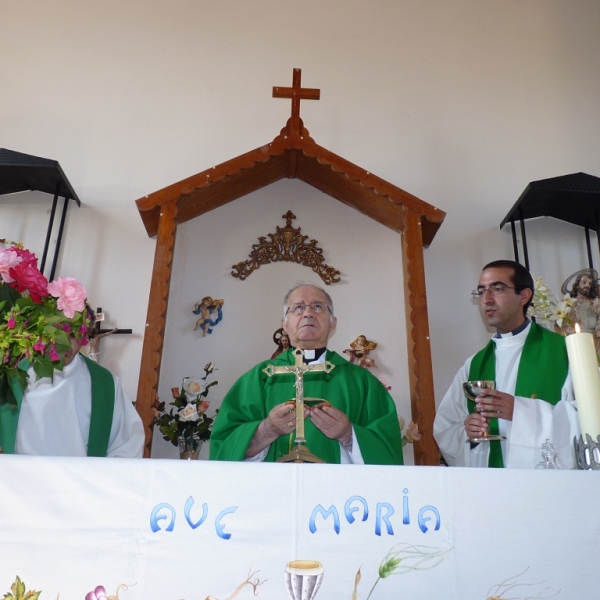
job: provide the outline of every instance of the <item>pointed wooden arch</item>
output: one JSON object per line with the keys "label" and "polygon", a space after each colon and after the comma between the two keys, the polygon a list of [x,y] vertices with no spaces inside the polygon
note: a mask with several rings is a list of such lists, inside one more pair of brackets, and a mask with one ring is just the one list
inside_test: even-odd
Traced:
{"label": "pointed wooden arch", "polygon": [[137,397],[137,408],[146,429],[146,445],[145,456],[149,456],[152,439],[152,405],[158,390],[172,264],[177,225],[197,217],[284,178],[299,179],[401,234],[412,419],[423,433],[422,439],[414,444],[415,465],[439,465],[439,453],[433,437],[433,422],[435,410],[424,266],[423,248],[428,247],[445,217],[444,212],[318,145],[310,136],[299,115],[300,98],[318,99],[318,90],[307,90],[300,87],[300,69],[294,69],[293,88],[273,88],[274,97],[292,97],[292,115],[280,133],[272,142],[157,191],[135,201],[149,236],[157,236],[157,241],[148,308]]}

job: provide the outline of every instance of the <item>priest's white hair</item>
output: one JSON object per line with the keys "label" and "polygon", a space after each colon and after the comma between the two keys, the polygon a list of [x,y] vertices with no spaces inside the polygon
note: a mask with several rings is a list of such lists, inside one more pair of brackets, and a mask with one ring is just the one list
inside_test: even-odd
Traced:
{"label": "priest's white hair", "polygon": [[287,293],[284,299],[283,304],[283,320],[285,321],[287,316],[286,311],[289,298],[294,291],[302,287],[312,287],[322,292],[326,297],[330,315],[330,321],[333,321],[334,315],[334,310],[333,301],[331,297],[322,287],[309,283],[300,283],[293,286]]}

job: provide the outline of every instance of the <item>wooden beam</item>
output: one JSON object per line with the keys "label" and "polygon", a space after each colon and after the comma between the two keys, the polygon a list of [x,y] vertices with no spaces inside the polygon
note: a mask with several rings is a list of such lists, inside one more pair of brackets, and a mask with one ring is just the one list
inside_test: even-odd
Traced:
{"label": "wooden beam", "polygon": [[146,443],[144,453],[145,458],[150,457],[153,429],[153,412],[152,408],[158,392],[170,282],[177,225],[176,219],[177,213],[177,205],[175,201],[162,206],[159,221],[157,240],[148,307],[139,379],[136,407],[144,425],[146,436]]}
{"label": "wooden beam", "polygon": [[428,320],[423,248],[423,239],[421,217],[414,213],[407,213],[405,222],[406,226],[402,238],[402,250],[408,355],[409,378],[412,418],[423,435],[421,440],[414,442],[415,465],[440,465],[439,451],[433,437],[433,422],[435,415],[435,405],[429,329]]}

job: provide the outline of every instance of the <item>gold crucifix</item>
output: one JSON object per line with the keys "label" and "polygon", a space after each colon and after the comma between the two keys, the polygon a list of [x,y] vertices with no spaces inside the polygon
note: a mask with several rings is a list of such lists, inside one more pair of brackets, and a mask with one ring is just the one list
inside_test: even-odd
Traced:
{"label": "gold crucifix", "polygon": [[298,348],[293,351],[295,358],[294,365],[275,366],[270,364],[262,370],[270,377],[275,375],[291,373],[295,374],[295,381],[296,395],[294,399],[296,416],[295,445],[291,452],[277,460],[277,462],[295,462],[299,463],[308,462],[326,462],[311,453],[306,445],[304,426],[304,406],[305,400],[314,401],[318,401],[322,399],[304,397],[303,378],[305,373],[310,372],[321,372],[330,373],[336,366],[328,361],[321,364],[311,364],[307,365],[303,363],[304,350]]}
{"label": "gold crucifix", "polygon": [[287,87],[273,86],[273,98],[292,98],[292,104],[291,117],[288,122],[290,126],[290,132],[300,134],[301,130],[300,109],[300,99],[313,100],[320,100],[320,89],[310,88],[301,88],[301,68],[293,68],[293,80],[292,87]]}

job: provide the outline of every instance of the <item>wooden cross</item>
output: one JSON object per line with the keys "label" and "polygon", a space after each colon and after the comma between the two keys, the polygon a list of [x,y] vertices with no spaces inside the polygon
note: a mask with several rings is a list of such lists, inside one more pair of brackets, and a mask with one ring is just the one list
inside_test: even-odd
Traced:
{"label": "wooden cross", "polygon": [[300,133],[300,99],[313,100],[320,100],[320,89],[301,88],[301,68],[293,68],[293,80],[292,87],[273,87],[273,98],[292,98],[291,123],[291,133]]}
{"label": "wooden cross", "polygon": [[[132,329],[121,329],[117,328],[109,329],[102,329],[100,320],[94,323],[95,333],[98,334],[108,333],[110,332],[118,334],[132,334]],[[103,314],[101,306],[96,309],[96,315]]]}
{"label": "wooden cross", "polygon": [[270,377],[275,375],[292,373],[295,374],[295,381],[296,395],[294,399],[296,416],[295,445],[294,449],[287,455],[277,460],[277,462],[324,462],[323,460],[310,453],[306,445],[304,425],[304,404],[305,400],[317,401],[321,399],[304,397],[303,379],[306,372],[321,372],[330,373],[336,366],[328,361],[321,364],[303,364],[304,351],[298,347],[293,353],[295,357],[295,361],[294,365],[275,366],[272,363],[262,370]]}

